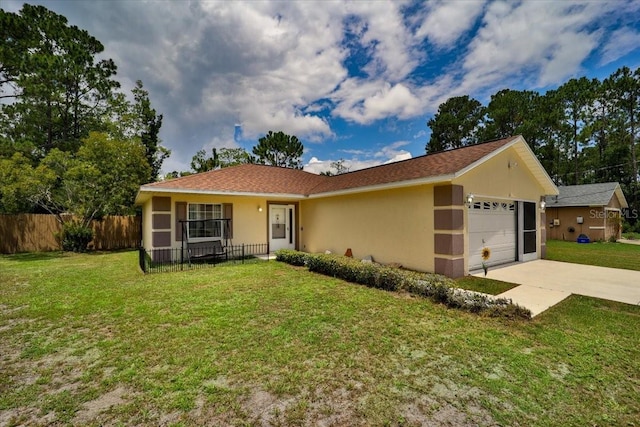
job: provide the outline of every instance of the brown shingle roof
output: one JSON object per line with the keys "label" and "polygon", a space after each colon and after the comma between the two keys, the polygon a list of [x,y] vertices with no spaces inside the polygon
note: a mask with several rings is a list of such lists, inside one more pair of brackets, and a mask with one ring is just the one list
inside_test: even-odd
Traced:
{"label": "brown shingle roof", "polygon": [[273,194],[291,194],[304,195],[309,194],[311,189],[330,177],[310,173],[294,169],[253,164],[245,164],[201,173],[145,185],[143,189],[151,191],[155,189],[183,191],[204,191]]}
{"label": "brown shingle roof", "polygon": [[145,185],[140,189],[146,191],[160,190],[164,191],[171,190],[191,192],[192,191],[298,195],[303,196],[340,191],[449,175],[456,173],[517,138],[517,136],[480,144],[418,157],[402,161],[329,177],[292,169],[252,164],[248,164],[211,171],[165,181]]}
{"label": "brown shingle roof", "polygon": [[310,193],[315,194],[345,190],[362,187],[366,187],[434,177],[453,174],[461,170],[517,138],[516,136],[508,138],[466,147],[432,154],[361,170],[335,176],[330,180],[322,181]]}

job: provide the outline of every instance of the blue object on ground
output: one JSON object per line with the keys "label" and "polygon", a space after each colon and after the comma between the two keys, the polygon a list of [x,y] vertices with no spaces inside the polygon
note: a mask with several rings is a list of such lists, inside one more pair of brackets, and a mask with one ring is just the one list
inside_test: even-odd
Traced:
{"label": "blue object on ground", "polygon": [[577,242],[580,243],[590,243],[590,239],[586,235],[582,234],[580,234],[577,239]]}

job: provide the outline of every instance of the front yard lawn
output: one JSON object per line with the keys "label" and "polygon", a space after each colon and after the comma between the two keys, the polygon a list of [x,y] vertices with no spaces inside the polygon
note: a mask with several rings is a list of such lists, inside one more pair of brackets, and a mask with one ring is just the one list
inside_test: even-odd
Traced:
{"label": "front yard lawn", "polygon": [[599,243],[579,244],[575,242],[555,240],[546,241],[547,251],[546,259],[550,260],[607,267],[635,270],[640,271],[640,245],[620,243]]}
{"label": "front yard lawn", "polygon": [[456,286],[463,289],[479,292],[491,295],[497,295],[505,292],[519,285],[510,283],[509,283],[487,278],[472,276],[469,275],[455,280],[456,282]]}
{"label": "front yard lawn", "polygon": [[481,317],[404,294],[376,290],[320,275],[274,261],[185,272],[143,276],[138,270],[136,252],[108,254],[0,256],[0,424],[113,425],[475,425],[636,425],[640,404],[640,307],[574,296],[528,322]]}

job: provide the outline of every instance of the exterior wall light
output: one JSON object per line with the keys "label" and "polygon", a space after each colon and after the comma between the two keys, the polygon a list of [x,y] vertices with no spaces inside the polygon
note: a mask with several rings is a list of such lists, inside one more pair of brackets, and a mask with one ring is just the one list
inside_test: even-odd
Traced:
{"label": "exterior wall light", "polygon": [[262,212],[263,209],[262,208],[259,204],[258,206],[258,212]]}
{"label": "exterior wall light", "polygon": [[474,195],[472,194],[468,194],[466,197],[466,201],[467,207],[471,207],[472,204],[474,199]]}
{"label": "exterior wall light", "polygon": [[541,200],[540,203],[540,210],[541,212],[545,212],[546,204],[547,203],[543,200]]}

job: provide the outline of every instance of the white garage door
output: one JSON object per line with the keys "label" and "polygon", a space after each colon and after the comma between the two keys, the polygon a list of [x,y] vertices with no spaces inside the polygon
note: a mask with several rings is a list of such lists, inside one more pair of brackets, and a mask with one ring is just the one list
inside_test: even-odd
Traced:
{"label": "white garage door", "polygon": [[490,258],[485,262],[486,266],[491,266],[516,261],[516,215],[515,202],[481,201],[474,201],[469,210],[469,271],[482,268],[482,249],[486,247],[490,249]]}

